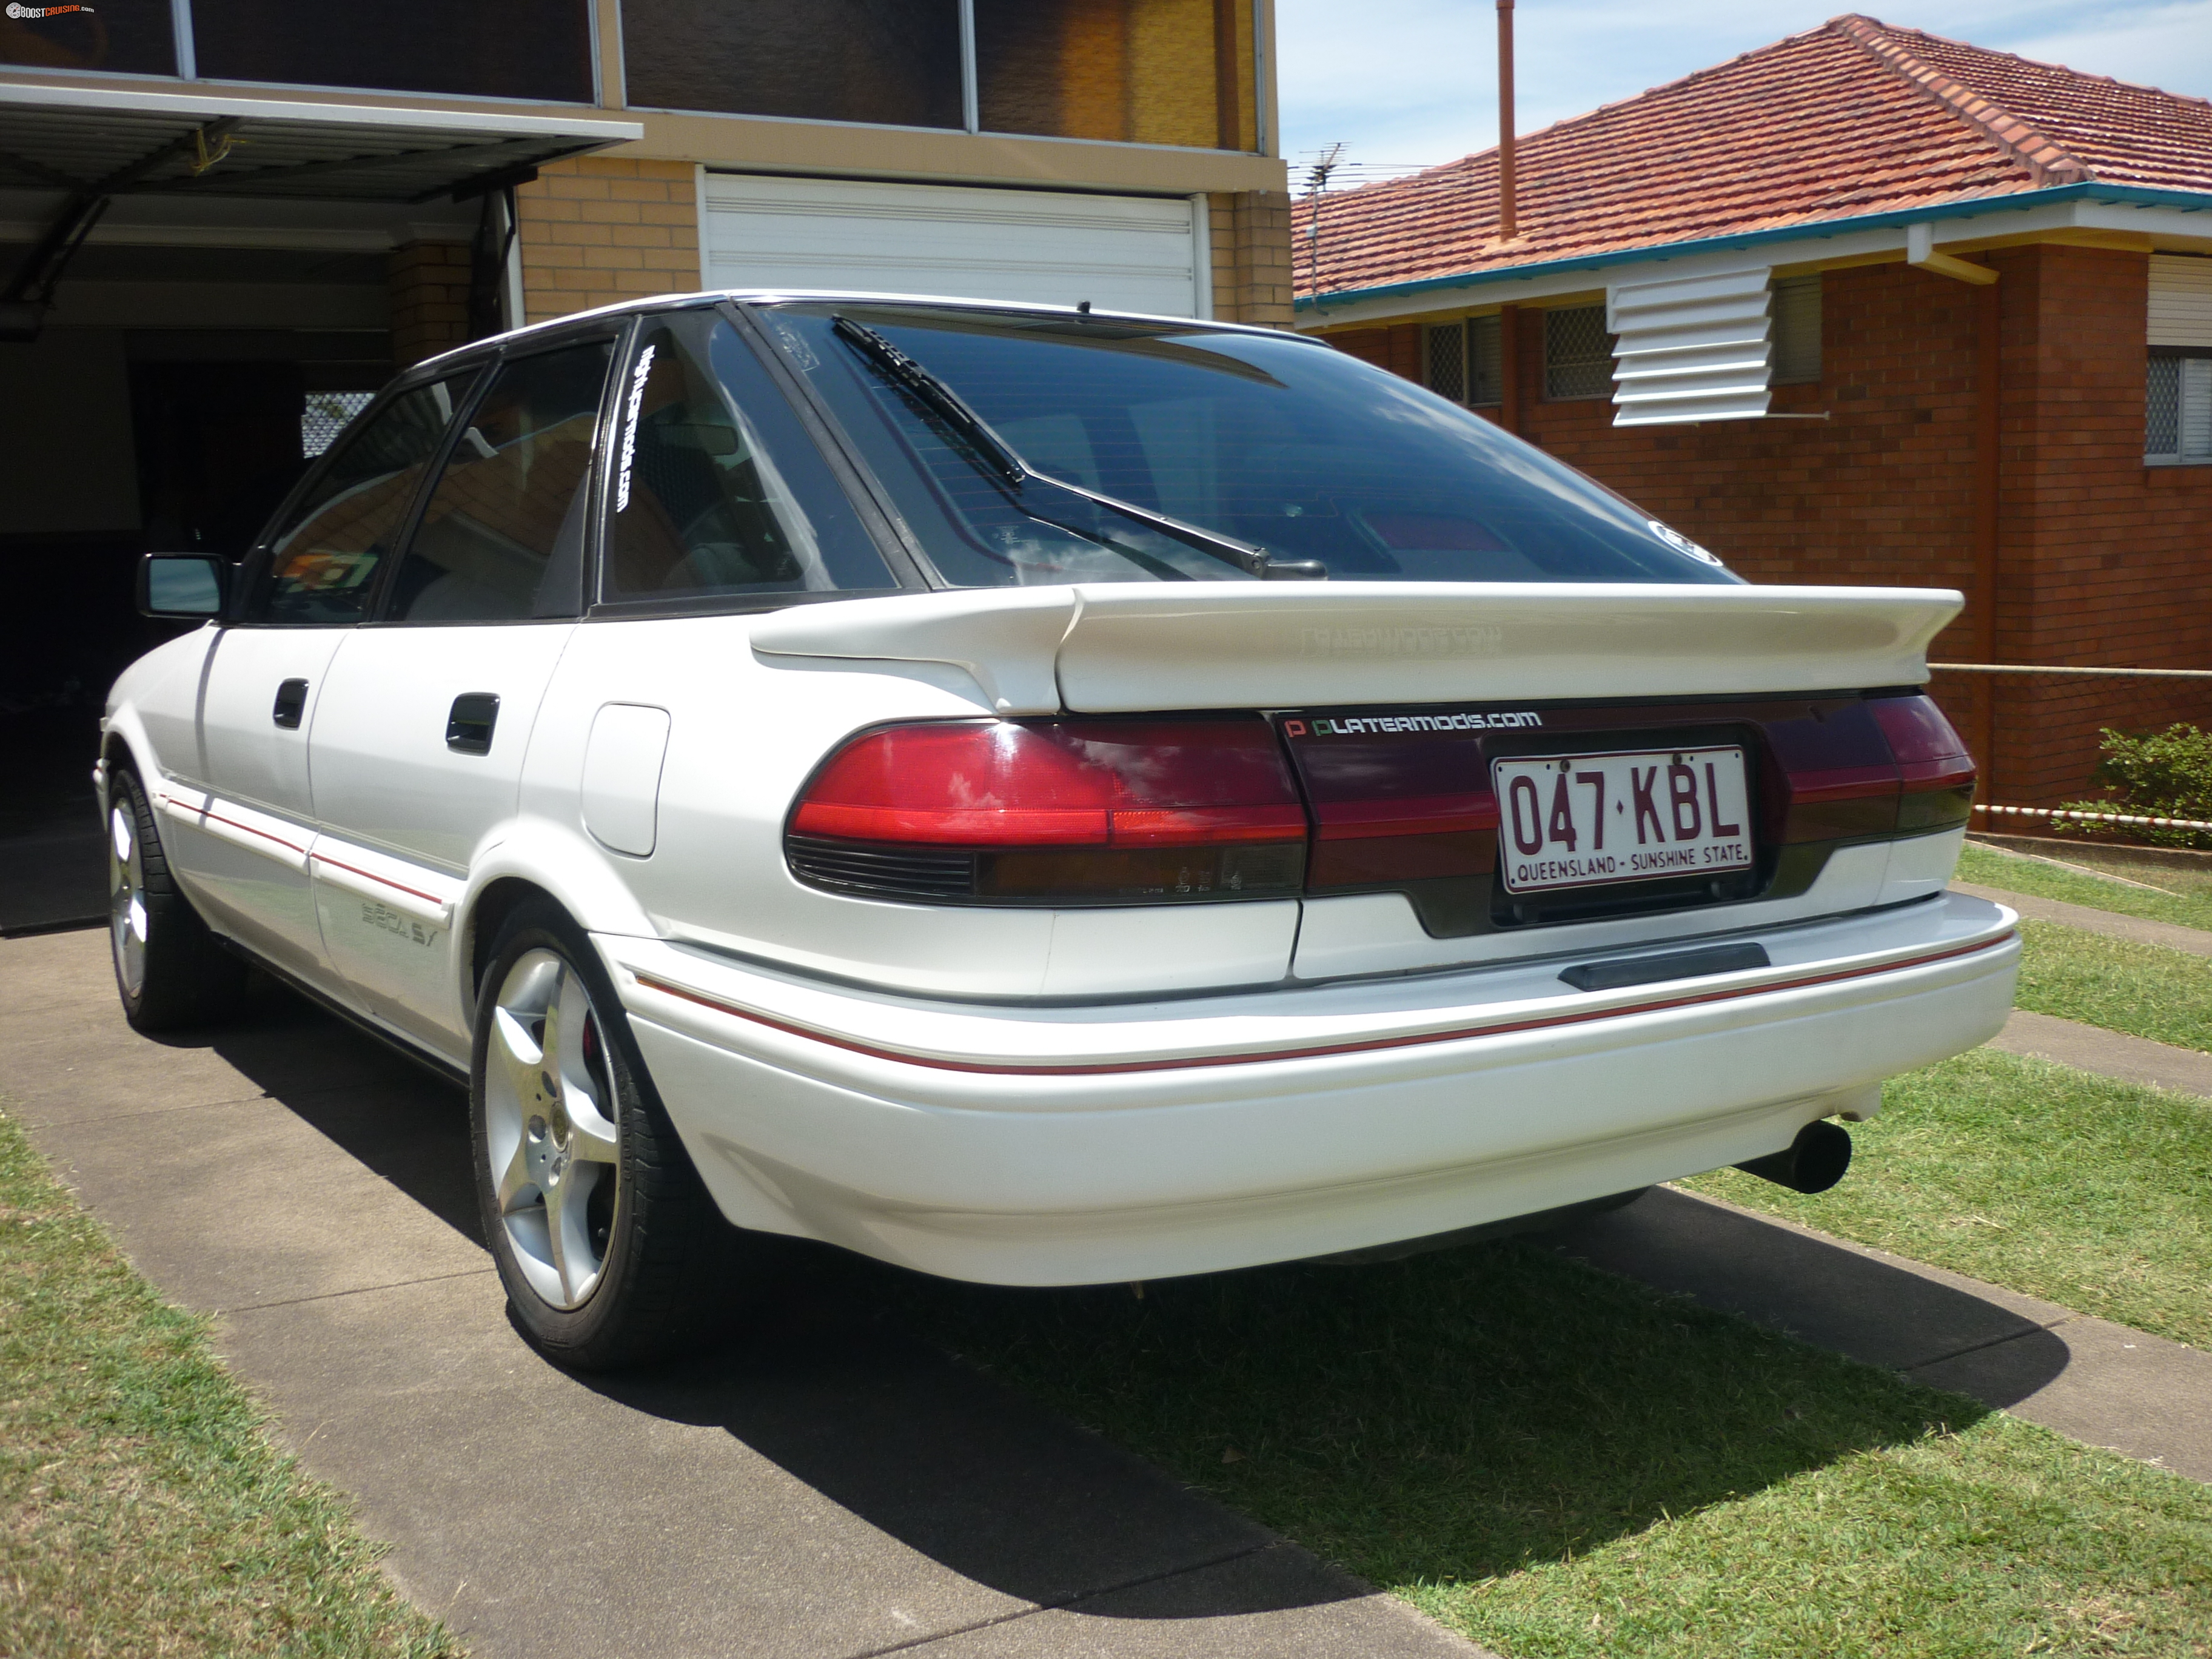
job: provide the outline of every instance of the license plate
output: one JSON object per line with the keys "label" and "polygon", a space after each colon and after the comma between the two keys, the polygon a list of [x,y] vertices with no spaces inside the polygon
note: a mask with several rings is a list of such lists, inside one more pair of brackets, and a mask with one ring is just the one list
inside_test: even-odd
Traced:
{"label": "license plate", "polygon": [[1492,763],[1492,780],[1500,812],[1500,869],[1507,890],[1521,893],[1747,869],[1753,862],[1744,751],[1737,747],[1501,758]]}

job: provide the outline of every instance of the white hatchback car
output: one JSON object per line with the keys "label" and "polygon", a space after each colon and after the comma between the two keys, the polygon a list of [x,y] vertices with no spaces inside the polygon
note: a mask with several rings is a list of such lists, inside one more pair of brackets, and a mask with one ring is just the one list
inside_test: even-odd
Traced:
{"label": "white hatchback car", "polygon": [[1033,1285],[1135,1280],[1466,1237],[1732,1163],[1809,1191],[1837,1179],[1883,1079],[1982,1042],[2007,1017],[2019,950],[2010,911],[1945,890],[1966,822],[1972,764],[1923,686],[1927,642],[1960,607],[1954,592],[1746,586],[1687,539],[1477,416],[1315,342],[1261,330],[1086,312],[868,296],[718,294],[612,308],[477,343],[404,374],[305,479],[243,566],[154,555],[143,573],[149,612],[210,618],[128,669],[109,699],[99,774],[112,838],[115,967],[127,1013],[143,1030],[210,1020],[232,1006],[252,962],[469,1084],[485,1231],[521,1322],[550,1356],[591,1367],[660,1353],[714,1328],[709,1311],[793,1235],[962,1279]]}

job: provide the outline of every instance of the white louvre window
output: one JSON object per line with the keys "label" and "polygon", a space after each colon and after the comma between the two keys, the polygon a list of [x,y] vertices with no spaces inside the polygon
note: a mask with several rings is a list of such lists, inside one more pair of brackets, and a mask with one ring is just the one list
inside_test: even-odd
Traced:
{"label": "white louvre window", "polygon": [[2153,255],[2148,261],[2148,343],[2151,346],[2212,349],[2212,256]]}
{"label": "white louvre window", "polygon": [[1545,313],[1545,397],[1550,400],[1605,398],[1613,391],[1613,343],[1607,327],[1606,307],[1600,305],[1551,310]]}
{"label": "white louvre window", "polygon": [[1608,290],[1607,313],[1617,337],[1616,427],[1763,417],[1770,402],[1771,295],[1767,267],[1620,284]]}
{"label": "white louvre window", "polygon": [[1468,404],[1478,406],[1496,405],[1503,401],[1503,344],[1501,319],[1496,315],[1468,319]]}
{"label": "white louvre window", "polygon": [[1467,402],[1467,327],[1462,322],[1430,326],[1426,331],[1426,383],[1430,390],[1456,403]]}
{"label": "white louvre window", "polygon": [[2173,349],[2154,349],[2148,364],[2146,459],[2168,463],[2212,463],[2212,352],[2188,356]]}
{"label": "white louvre window", "polygon": [[301,455],[306,459],[323,454],[345,426],[371,402],[375,393],[366,391],[313,392],[307,394],[301,415]]}
{"label": "white louvre window", "polygon": [[1776,279],[1772,286],[1771,324],[1773,385],[1817,383],[1822,375],[1821,276],[1816,274]]}

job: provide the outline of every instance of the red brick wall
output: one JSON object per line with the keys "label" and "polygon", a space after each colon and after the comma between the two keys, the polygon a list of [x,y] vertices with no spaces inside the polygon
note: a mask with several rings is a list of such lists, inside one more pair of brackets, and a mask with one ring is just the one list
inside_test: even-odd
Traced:
{"label": "red brick wall", "polygon": [[[1753,581],[1951,586],[1969,594],[1970,608],[1936,642],[1937,659],[1972,660],[1976,288],[1899,264],[1830,271],[1824,281],[1823,378],[1819,385],[1777,387],[1774,410],[1829,417],[1617,430],[1608,400],[1541,400],[1542,313],[1520,313],[1523,434],[1698,539]],[[1997,661],[2212,667],[2212,468],[2144,468],[2144,256],[2051,245],[1988,255],[2002,276]],[[2087,792],[2101,724],[2138,727],[2185,718],[2212,723],[2212,682],[2203,690],[2007,679],[1996,700],[1996,796],[2008,805],[2045,805]],[[1332,343],[1411,378],[1419,375],[1419,329],[1399,325],[1331,336]],[[1989,681],[1949,676],[1936,687],[1962,732],[1975,738]]]}

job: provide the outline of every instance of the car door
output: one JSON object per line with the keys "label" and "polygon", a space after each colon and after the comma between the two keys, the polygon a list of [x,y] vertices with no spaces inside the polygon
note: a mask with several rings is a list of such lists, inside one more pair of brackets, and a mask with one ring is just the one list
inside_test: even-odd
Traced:
{"label": "car door", "polygon": [[158,805],[181,832],[172,836],[173,854],[217,927],[287,970],[319,984],[327,976],[307,862],[317,826],[308,748],[324,684],[343,644],[363,617],[376,579],[403,532],[472,369],[404,390],[386,400],[316,473],[249,562],[236,620],[216,632],[203,666],[194,710],[195,742],[156,789]]}
{"label": "car door", "polygon": [[331,962],[363,1010],[459,1062],[469,1044],[450,924],[473,862],[512,820],[536,709],[580,611],[601,412],[616,337],[611,332],[506,358],[490,376],[452,444],[405,550],[388,580],[378,620],[356,631],[331,667],[318,706],[310,748],[322,832],[312,861],[317,907]]}

